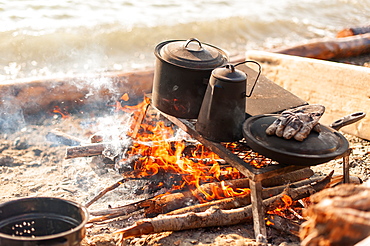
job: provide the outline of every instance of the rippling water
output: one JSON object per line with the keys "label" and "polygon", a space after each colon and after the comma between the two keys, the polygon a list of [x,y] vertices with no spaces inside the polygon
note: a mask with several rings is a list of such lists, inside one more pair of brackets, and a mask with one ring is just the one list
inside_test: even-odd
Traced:
{"label": "rippling water", "polygon": [[232,53],[242,53],[248,49],[266,49],[274,46],[296,44],[312,38],[329,37],[335,36],[336,32],[346,27],[368,25],[370,17],[370,0],[240,0],[236,1],[216,0],[183,1],[143,0],[91,0],[87,1],[71,0],[20,0],[16,1],[0,0],[0,19],[2,24],[0,28],[0,81],[24,77],[121,70],[129,70],[153,65],[155,59],[153,53],[155,46],[163,40],[197,38],[203,42],[218,46]]}

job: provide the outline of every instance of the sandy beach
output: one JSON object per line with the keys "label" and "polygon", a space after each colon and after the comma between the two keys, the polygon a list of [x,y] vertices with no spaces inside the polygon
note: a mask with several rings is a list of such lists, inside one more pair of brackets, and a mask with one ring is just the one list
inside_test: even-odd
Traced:
{"label": "sandy beach", "polygon": [[[95,129],[85,125],[93,125],[99,121],[99,116],[92,117],[88,120],[76,117],[63,118],[57,114],[52,117],[40,118],[41,126],[36,122],[28,125],[19,131],[1,135],[0,142],[0,177],[2,188],[0,192],[0,203],[28,196],[47,196],[64,198],[84,204],[101,190],[119,180],[121,176],[108,165],[104,164],[100,157],[77,158],[68,160],[64,159],[66,146],[50,141],[45,141],[45,136],[55,128],[73,135],[81,139],[87,139],[93,134]],[[222,245],[226,246],[247,245],[254,242],[253,225],[251,223],[231,226],[205,228],[174,232],[165,232],[126,239],[123,245],[179,245],[183,246],[192,245],[206,245],[211,246]],[[87,235],[82,244],[83,246],[92,245],[98,246],[116,245],[118,237],[111,233],[132,224],[136,217],[127,216],[115,219],[105,223],[90,224],[87,228]],[[365,182],[370,178],[370,145],[369,141],[348,134],[344,134],[348,140],[352,149],[352,153],[350,157],[350,175],[358,177]],[[93,210],[122,205],[129,203],[136,184],[128,182],[106,195],[89,209]],[[275,229],[267,226],[268,241],[273,245],[287,246],[300,245],[299,237]],[[338,159],[312,168],[317,175],[326,175],[333,170],[338,175],[342,174],[342,159]],[[368,66],[370,61],[370,55],[362,55],[364,56],[341,59],[337,61],[362,66]],[[136,199],[142,197],[138,194]]]}

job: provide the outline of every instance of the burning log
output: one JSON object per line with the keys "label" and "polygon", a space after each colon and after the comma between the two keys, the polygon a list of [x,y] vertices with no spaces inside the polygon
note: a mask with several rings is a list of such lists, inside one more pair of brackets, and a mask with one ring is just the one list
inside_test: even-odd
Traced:
{"label": "burning log", "polygon": [[[233,209],[245,206],[251,204],[251,200],[250,193],[236,197],[226,198],[223,199],[195,205],[175,210],[171,212],[167,213],[167,215],[171,215],[180,214],[191,212],[203,212],[212,207],[212,206],[216,206],[222,209]],[[262,198],[265,199],[279,194],[285,190],[286,186],[282,185],[268,188],[262,190]],[[311,183],[316,182],[322,179],[322,177],[315,177],[292,183],[292,184],[288,185],[292,188],[297,188]]]}
{"label": "burning log", "polygon": [[337,58],[352,57],[368,53],[370,52],[370,32],[365,34],[361,34],[359,35],[333,39],[326,39],[314,41],[304,44],[291,47],[290,48],[274,50],[273,52],[278,53],[297,56],[312,58],[327,60]]}
{"label": "burning log", "polygon": [[80,157],[89,157],[94,156],[101,155],[104,150],[110,143],[93,143],[91,144],[79,146],[70,147],[66,148],[66,152],[65,159],[75,158]]}
{"label": "burning log", "polygon": [[[182,192],[174,193],[143,200],[144,201],[137,202],[120,207],[122,208],[117,208],[95,212],[91,213],[96,216],[103,215],[103,216],[94,219],[91,221],[101,221],[128,214],[132,211],[133,206],[135,210],[146,208],[145,213],[150,216],[166,213],[182,207],[186,204],[193,203],[197,200],[196,196],[201,196],[201,191],[194,191],[193,193],[190,191],[184,191]],[[235,180],[226,181],[225,184],[233,188],[249,187],[249,179],[239,179]],[[208,183],[201,185],[200,189],[211,194],[212,190],[221,189],[221,183]],[[120,181],[105,189],[106,190],[110,191],[110,188],[122,181]],[[89,207],[96,199],[94,199],[88,203]],[[97,197],[100,198],[102,193],[101,191]]]}
{"label": "burning log", "polygon": [[[136,138],[141,124],[148,109],[149,105],[145,100],[144,103],[143,110],[139,112],[138,118],[135,123],[131,138],[127,139],[127,141],[115,142],[103,142],[104,139],[103,136],[96,134],[90,137],[91,144],[87,145],[70,147],[66,149],[66,154],[65,159],[80,157],[87,157],[100,155],[102,154],[109,158],[114,159],[119,153],[124,152],[120,150],[124,150],[131,143],[131,139]],[[78,141],[74,138],[60,132],[54,132],[54,134],[60,138],[64,138],[64,139],[73,141],[73,139],[75,143],[82,143],[82,141]]]}
{"label": "burning log", "polygon": [[[184,191],[182,192],[174,193],[147,199],[120,207],[116,208],[107,209],[99,211],[91,211],[90,214],[97,217],[92,219],[90,222],[101,221],[129,214],[130,213],[146,207],[147,209],[146,213],[153,213],[157,214],[162,213],[166,213],[178,209],[177,213],[181,212],[181,209],[184,205],[189,204],[189,201],[197,201],[196,195],[201,196],[201,192],[194,191],[194,195],[191,191]],[[309,167],[289,173],[286,175],[276,176],[262,181],[262,183],[265,187],[269,187],[291,183],[295,186],[303,185],[304,183],[294,182],[298,180],[303,180],[313,176],[313,172]],[[239,207],[250,204],[250,200],[244,201],[242,197],[238,198],[234,197],[234,198],[228,198],[224,199],[219,202],[209,202],[204,205],[200,204],[198,209],[196,204],[192,211],[204,211],[211,205],[221,205],[219,203],[227,202],[229,200],[236,200],[235,203],[239,203]],[[234,188],[249,188],[249,179],[244,178],[244,179],[229,180],[225,182],[225,185]],[[220,183],[210,183],[202,185],[200,188],[204,191],[209,192],[213,190],[220,189],[221,185]],[[94,202],[105,194],[122,181],[121,180],[106,188],[88,203],[89,207]],[[266,194],[274,195],[270,192],[270,193],[266,191]],[[308,179],[312,181],[313,183],[313,179]]]}
{"label": "burning log", "polygon": [[310,201],[314,204],[309,207],[305,213],[308,219],[301,227],[300,236],[303,245],[353,245],[369,236],[370,236],[370,188],[364,185],[343,184],[336,187],[324,190],[312,196]]}
{"label": "burning log", "polygon": [[75,146],[66,148],[66,152],[65,159],[68,159],[80,157],[88,157],[102,155],[102,154],[106,157],[108,157],[112,159],[120,153],[122,153],[124,149],[128,149],[127,148],[131,143],[129,139],[128,141],[116,142],[109,142],[95,143],[78,146]]}
{"label": "burning log", "polygon": [[[120,234],[122,239],[129,237],[133,237],[142,235],[167,231],[175,231],[199,228],[205,227],[233,225],[252,220],[252,206],[248,204],[248,206],[236,209],[228,210],[222,210],[216,207],[212,207],[204,212],[196,213],[188,213],[177,215],[166,215],[160,216],[150,219],[145,219],[138,221],[132,226],[114,232]],[[282,193],[276,196],[263,200],[263,206],[267,212],[267,210],[273,210],[284,205],[283,197],[288,196],[293,200],[298,200],[311,195],[325,188],[330,181],[332,173],[329,176],[316,183],[293,189],[288,188]]]}
{"label": "burning log", "polygon": [[[220,183],[210,183],[201,185],[196,191],[187,191],[165,195],[147,201],[143,206],[147,208],[145,212],[150,215],[155,215],[168,213],[174,210],[182,208],[186,204],[191,204],[198,203],[198,201],[206,201],[206,198],[204,194],[213,194],[214,191],[221,190],[225,187],[229,187],[234,189],[241,188],[250,188],[249,179],[245,178],[243,179],[229,180],[223,185]],[[294,172],[297,175],[293,175],[282,178],[278,176],[263,180],[261,184],[265,187],[270,187],[276,184],[280,179],[281,183],[279,185],[285,184],[288,182],[292,182],[310,177],[313,173],[312,169],[306,168],[302,170]],[[250,204],[250,194],[249,193],[240,197],[226,198],[226,201],[220,200],[215,203],[222,208],[229,209]],[[265,189],[264,194],[265,198],[281,193],[284,188],[280,186],[269,189]],[[204,211],[207,205],[199,205],[189,209]],[[212,206],[212,203],[207,206]],[[308,182],[305,180],[301,182]]]}

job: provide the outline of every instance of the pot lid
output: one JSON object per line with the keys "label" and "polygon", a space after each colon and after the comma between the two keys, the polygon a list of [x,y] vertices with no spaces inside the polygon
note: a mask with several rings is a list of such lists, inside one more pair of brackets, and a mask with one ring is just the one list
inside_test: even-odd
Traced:
{"label": "pot lid", "polygon": [[274,122],[279,116],[278,114],[266,114],[264,115],[258,115],[250,117],[243,123],[242,130],[244,136],[247,143],[252,149],[260,154],[284,164],[305,165],[304,163],[312,165],[325,162],[342,155],[348,150],[349,146],[348,142],[344,136],[332,128],[321,125],[321,132],[319,133],[312,131],[305,140],[301,142],[294,139],[286,139],[272,135],[271,136],[266,134],[266,128]]}
{"label": "pot lid", "polygon": [[212,76],[216,77],[215,78],[229,82],[242,82],[246,81],[247,77],[245,73],[239,70],[236,70],[234,65],[229,64],[225,65],[225,66],[217,68],[212,71]]}
{"label": "pot lid", "polygon": [[193,38],[186,40],[176,40],[168,41],[161,43],[156,47],[155,54],[157,57],[171,64],[186,68],[203,69],[213,69],[220,66],[224,65],[227,61],[228,57],[224,51],[214,46],[200,42],[198,39]]}

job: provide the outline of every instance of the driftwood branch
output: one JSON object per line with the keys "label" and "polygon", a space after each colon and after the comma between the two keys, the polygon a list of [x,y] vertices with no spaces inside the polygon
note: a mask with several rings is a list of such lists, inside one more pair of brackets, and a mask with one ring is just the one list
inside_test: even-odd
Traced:
{"label": "driftwood branch", "polygon": [[[103,103],[104,106],[108,101],[115,97],[120,98],[118,97],[129,91],[131,96],[142,96],[146,93],[150,92],[152,88],[153,74],[154,69],[143,70],[128,72],[111,72],[95,74],[83,74],[74,76],[54,77],[45,77],[4,81],[0,86],[0,97],[8,99],[0,103],[0,110],[5,102],[21,108],[24,114],[32,114],[41,111],[47,111],[52,109],[54,105],[70,103],[74,105]],[[98,90],[92,81],[101,81],[103,85]],[[89,98],[85,96],[89,94]]]}
{"label": "driftwood branch", "polygon": [[308,43],[303,44],[287,48],[273,50],[273,52],[278,53],[298,56],[312,58],[328,60],[336,58],[352,57],[360,55],[370,53],[370,33],[365,33],[367,34],[363,34],[341,38],[329,39],[325,39],[315,40]]}
{"label": "driftwood branch", "polygon": [[[132,226],[115,232],[121,235],[122,238],[138,236],[145,234],[156,233],[166,231],[177,231],[182,230],[216,226],[225,226],[238,224],[252,219],[252,205],[240,208],[229,210],[222,210],[216,207],[212,207],[204,212],[198,213],[187,213],[179,215],[166,215],[160,216],[150,219],[144,219],[137,222]],[[288,196],[295,200],[301,199],[309,196],[325,188],[330,181],[332,173],[331,175],[319,182],[294,189],[288,188],[282,193],[276,196],[270,198],[263,201],[263,205],[266,211],[275,209],[284,205],[283,197]]]}
{"label": "driftwood branch", "polygon": [[352,27],[343,29],[338,32],[336,36],[337,38],[344,37],[352,36],[361,34],[370,33],[370,26],[361,26],[359,27]]}

